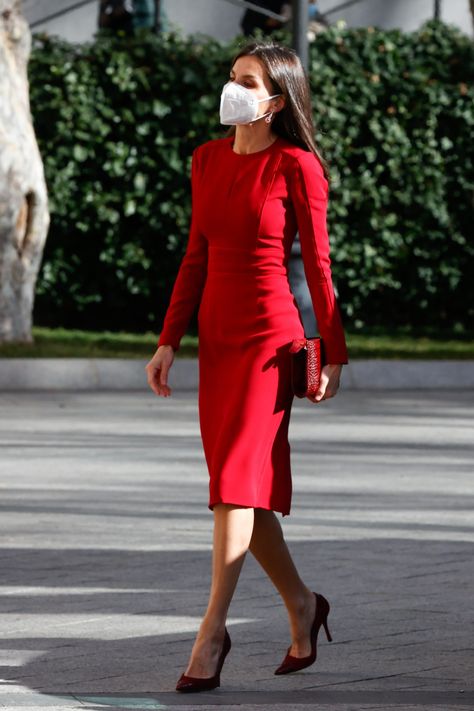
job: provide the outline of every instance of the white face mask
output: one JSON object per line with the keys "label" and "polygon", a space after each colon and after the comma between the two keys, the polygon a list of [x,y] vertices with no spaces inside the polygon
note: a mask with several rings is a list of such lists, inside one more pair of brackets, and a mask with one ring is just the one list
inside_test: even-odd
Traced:
{"label": "white face mask", "polygon": [[222,91],[220,105],[220,122],[224,125],[229,125],[246,124],[265,117],[272,113],[271,111],[258,117],[258,104],[263,101],[267,101],[281,95],[279,94],[266,97],[262,99],[258,99],[253,92],[234,81],[225,84]]}

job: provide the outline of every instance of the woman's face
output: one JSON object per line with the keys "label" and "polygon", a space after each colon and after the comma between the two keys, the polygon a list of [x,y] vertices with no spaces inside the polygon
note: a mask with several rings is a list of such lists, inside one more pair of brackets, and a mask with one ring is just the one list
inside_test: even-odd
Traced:
{"label": "woman's face", "polygon": [[[258,99],[263,99],[274,94],[273,88],[267,73],[262,63],[256,57],[250,56],[242,56],[236,60],[230,72],[230,81],[234,81],[243,86],[254,93]],[[268,112],[270,106],[272,110],[278,110],[278,105],[281,101],[281,96],[267,102],[263,101],[259,104],[259,116]]]}

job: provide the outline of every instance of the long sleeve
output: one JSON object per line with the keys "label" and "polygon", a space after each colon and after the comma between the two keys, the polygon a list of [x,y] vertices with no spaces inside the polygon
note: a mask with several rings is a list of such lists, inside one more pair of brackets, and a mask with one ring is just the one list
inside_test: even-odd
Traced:
{"label": "long sleeve", "polygon": [[193,207],[187,248],[181,262],[177,277],[172,292],[169,305],[164,319],[163,326],[157,345],[170,345],[178,351],[180,341],[186,330],[192,315],[200,301],[206,278],[208,253],[206,239],[200,232],[197,225],[195,204],[196,200],[199,171],[198,148],[193,151],[191,176],[192,198]]}
{"label": "long sleeve", "polygon": [[295,159],[290,182],[290,195],[295,212],[299,234],[304,269],[318,325],[319,332],[324,342],[327,363],[338,364],[348,363],[348,355],[341,318],[332,283],[329,236],[328,236],[326,220],[328,197],[328,184],[319,160],[312,152],[303,152]]}

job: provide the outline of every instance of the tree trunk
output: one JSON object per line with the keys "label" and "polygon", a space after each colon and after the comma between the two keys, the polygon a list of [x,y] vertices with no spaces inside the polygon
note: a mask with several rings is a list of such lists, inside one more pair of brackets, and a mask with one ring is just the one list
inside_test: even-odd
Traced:
{"label": "tree trunk", "polygon": [[20,0],[0,0],[0,343],[15,341],[32,342],[31,332],[34,291],[50,220],[48,209],[47,192],[42,162],[33,128],[30,110],[27,66],[31,45],[31,37],[28,25],[22,15]]}

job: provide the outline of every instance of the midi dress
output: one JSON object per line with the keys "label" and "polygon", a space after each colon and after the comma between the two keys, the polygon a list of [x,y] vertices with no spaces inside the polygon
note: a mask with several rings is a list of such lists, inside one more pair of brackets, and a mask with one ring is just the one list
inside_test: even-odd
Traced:
{"label": "midi dress", "polygon": [[157,345],[170,345],[177,351],[193,313],[198,306],[199,418],[204,453],[209,473],[209,509],[220,503],[271,510],[287,515],[291,508],[292,485],[288,431],[292,401],[290,345],[293,339],[304,337],[304,327],[288,278],[288,265],[292,243],[298,231],[305,273],[328,364],[348,363],[343,326],[332,283],[329,239],[326,224],[328,185],[321,164],[315,155],[279,136],[268,148],[248,154],[237,154],[233,148],[234,136],[204,142],[193,151],[191,171],[192,213],[188,242],[171,295]]}

